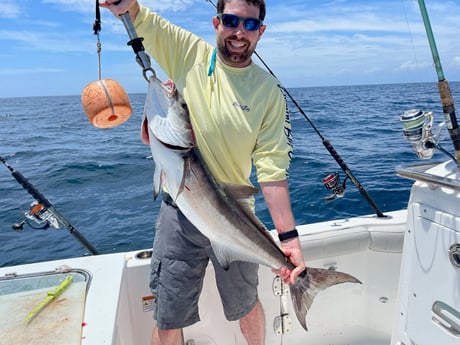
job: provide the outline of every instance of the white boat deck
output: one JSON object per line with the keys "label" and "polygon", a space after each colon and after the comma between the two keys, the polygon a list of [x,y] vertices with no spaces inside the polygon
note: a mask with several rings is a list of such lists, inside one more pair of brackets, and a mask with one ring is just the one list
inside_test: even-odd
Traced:
{"label": "white boat deck", "polygon": [[[292,310],[289,295],[287,298],[292,327],[290,331],[281,335],[273,327],[275,318],[280,315],[280,297],[273,294],[272,287],[274,276],[270,269],[261,266],[260,275],[260,297],[266,313],[267,344],[332,344],[377,345],[390,343],[397,290],[406,211],[392,212],[388,218],[360,217],[338,222],[328,222],[299,227],[308,266],[335,269],[352,274],[362,281],[364,285],[354,284],[340,284],[318,294],[307,316],[308,333],[301,328]],[[151,308],[152,302],[149,286],[150,260],[142,257],[142,252],[131,252],[46,262],[0,269],[0,279],[6,275],[19,275],[56,270],[63,265],[90,272],[92,277],[86,299],[85,313],[81,330],[81,344],[90,345],[117,344],[149,344],[153,325]],[[236,322],[229,322],[224,319],[210,264],[200,304],[200,312],[202,321],[184,330],[184,337],[189,344],[204,345],[211,344],[226,345],[245,344]],[[46,307],[37,317],[35,321],[52,317],[53,308]],[[38,344],[43,335],[36,333],[34,342]],[[0,321],[0,340],[5,331]],[[60,297],[65,297],[65,291]]]}

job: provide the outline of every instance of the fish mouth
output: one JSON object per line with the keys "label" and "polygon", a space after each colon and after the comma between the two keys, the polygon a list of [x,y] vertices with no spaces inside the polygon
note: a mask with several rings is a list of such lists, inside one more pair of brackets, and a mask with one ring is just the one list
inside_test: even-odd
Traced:
{"label": "fish mouth", "polygon": [[155,137],[162,145],[169,149],[174,150],[182,151],[186,151],[190,149],[190,147],[186,147],[174,145],[167,143],[164,142]]}

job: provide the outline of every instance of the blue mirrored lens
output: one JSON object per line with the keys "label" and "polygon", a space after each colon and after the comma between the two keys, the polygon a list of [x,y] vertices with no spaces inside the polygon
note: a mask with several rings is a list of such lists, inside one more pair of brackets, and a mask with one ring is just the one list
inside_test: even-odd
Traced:
{"label": "blue mirrored lens", "polygon": [[261,25],[261,21],[259,19],[253,18],[241,18],[235,15],[231,14],[219,14],[218,17],[222,20],[222,24],[227,27],[231,28],[235,28],[238,27],[240,20],[242,20],[245,30],[252,31],[258,30]]}

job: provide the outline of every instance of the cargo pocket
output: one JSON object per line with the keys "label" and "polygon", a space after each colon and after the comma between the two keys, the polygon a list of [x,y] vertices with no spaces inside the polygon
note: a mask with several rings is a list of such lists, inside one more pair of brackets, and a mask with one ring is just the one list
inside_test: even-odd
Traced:
{"label": "cargo pocket", "polygon": [[159,278],[161,270],[161,259],[159,258],[152,257],[151,262],[151,271],[150,284],[150,288],[152,293],[156,299],[158,298],[159,286]]}

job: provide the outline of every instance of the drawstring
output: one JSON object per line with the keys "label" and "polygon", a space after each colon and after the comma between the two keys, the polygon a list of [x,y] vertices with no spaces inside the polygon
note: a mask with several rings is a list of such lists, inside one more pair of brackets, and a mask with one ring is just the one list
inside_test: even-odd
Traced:
{"label": "drawstring", "polygon": [[215,47],[211,58],[211,60],[210,65],[208,71],[208,77],[210,77],[213,73],[215,68],[216,58],[217,50]]}
{"label": "drawstring", "polygon": [[214,49],[211,58],[210,65],[208,70],[208,74],[207,74],[210,78],[207,83],[207,102],[209,107],[212,108],[212,103],[211,98],[212,100],[212,94],[214,90],[214,84],[216,81],[216,76],[214,73],[216,62],[217,49],[215,47]]}

